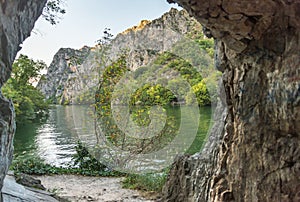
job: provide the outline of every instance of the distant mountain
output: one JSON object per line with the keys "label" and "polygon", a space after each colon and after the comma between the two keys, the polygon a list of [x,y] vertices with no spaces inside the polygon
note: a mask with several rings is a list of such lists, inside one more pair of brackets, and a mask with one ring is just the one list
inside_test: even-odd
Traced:
{"label": "distant mountain", "polygon": [[[132,70],[135,70],[142,66],[147,65],[156,58],[157,54],[170,50],[173,46],[184,38],[192,38],[201,35],[201,25],[184,10],[178,10],[173,8],[159,18],[152,21],[146,20],[142,20],[139,25],[132,27],[117,35],[110,43],[110,48],[107,53],[108,59],[105,61],[113,61],[117,59],[120,54],[126,50],[128,67]],[[75,104],[92,101],[93,95],[89,95],[97,87],[99,80],[99,73],[105,66],[102,61],[101,52],[99,55],[99,46],[93,47],[84,47],[78,50],[67,48],[61,48],[56,54],[48,69],[47,74],[43,76],[37,86],[47,98],[58,104]]]}

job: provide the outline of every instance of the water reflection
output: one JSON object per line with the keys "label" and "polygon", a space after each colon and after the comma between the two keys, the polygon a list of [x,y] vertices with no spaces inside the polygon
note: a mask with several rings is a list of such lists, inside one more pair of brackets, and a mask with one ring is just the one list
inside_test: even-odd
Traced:
{"label": "water reflection", "polygon": [[32,123],[24,125],[18,126],[15,137],[14,145],[15,147],[15,155],[19,156],[22,155],[36,155],[42,158],[48,163],[59,166],[63,166],[70,162],[72,156],[75,152],[76,138],[73,131],[73,127],[70,120],[68,120],[68,116],[66,116],[68,109],[67,107],[59,106],[55,106],[49,110],[49,116],[45,123]]}
{"label": "water reflection", "polygon": [[[41,157],[48,163],[58,166],[64,166],[71,162],[71,158],[75,151],[75,146],[77,143],[78,139],[87,144],[91,148],[95,147],[98,140],[96,139],[95,130],[94,117],[92,107],[86,106],[78,106],[75,105],[71,106],[54,106],[50,111],[48,119],[43,123],[34,123],[18,126],[16,133],[14,142],[15,150],[15,155],[36,155]],[[189,153],[197,151],[203,142],[209,127],[211,119],[211,111],[209,107],[207,108],[200,108],[200,121],[199,128],[196,139],[190,148]],[[142,159],[139,166],[143,166],[152,162],[157,161],[155,164],[157,165],[163,160],[157,157],[153,159]],[[184,145],[176,145],[176,147],[181,147]],[[175,111],[180,109],[174,108]],[[167,152],[173,152],[171,151],[166,151],[167,156]]]}

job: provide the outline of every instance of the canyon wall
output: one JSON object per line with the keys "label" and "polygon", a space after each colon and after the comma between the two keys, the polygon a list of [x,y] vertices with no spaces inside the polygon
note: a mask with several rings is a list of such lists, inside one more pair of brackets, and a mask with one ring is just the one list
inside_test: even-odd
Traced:
{"label": "canyon wall", "polygon": [[[48,69],[47,74],[42,78],[37,86],[46,97],[59,104],[74,104],[83,103],[91,100],[84,100],[89,97],[94,97],[94,95],[89,95],[94,93],[98,85],[99,80],[99,76],[105,67],[107,62],[115,61],[125,50],[127,55],[127,65],[131,70],[135,70],[140,67],[149,64],[156,57],[158,53],[169,50],[178,42],[188,35],[196,35],[202,33],[202,26],[184,10],[172,9],[160,17],[152,21],[146,20],[142,20],[138,25],[128,29],[123,32],[118,34],[111,42],[107,50],[105,62],[102,61],[103,54],[101,46],[90,47],[85,47],[79,50],[75,50],[68,48],[63,48],[58,51],[54,57],[52,62]],[[80,62],[75,62],[78,58]]]}
{"label": "canyon wall", "polygon": [[206,27],[205,33],[216,39],[216,67],[223,72],[222,86],[224,94],[225,107],[216,114],[217,120],[212,130],[207,144],[202,152],[190,157],[179,157],[173,166],[164,191],[164,201],[285,201],[300,201],[300,68],[300,2],[296,0],[267,0],[263,1],[241,0],[213,0],[209,1],[199,0],[169,0],[170,4],[175,2],[183,7],[202,24]]}
{"label": "canyon wall", "polygon": [[[0,2],[0,45],[1,49],[0,54],[0,88],[10,76],[12,68],[12,64],[18,51],[20,50],[20,44],[29,36],[35,22],[40,15],[47,0],[32,0],[22,1],[18,0],[12,1],[4,0]],[[13,151],[13,138],[15,130],[15,117],[12,102],[3,97],[2,93],[0,93],[0,191],[2,188],[4,178],[7,172],[12,159]],[[0,195],[0,201],[2,201],[1,194]]]}
{"label": "canyon wall", "polygon": [[[296,0],[267,0],[263,1],[241,0],[177,0],[177,2],[206,27],[205,33],[217,39],[217,54],[216,67],[223,72],[224,104],[220,103],[216,121],[219,125],[214,126],[210,137],[202,153],[189,157],[180,157],[171,171],[165,190],[165,201],[300,201],[300,124],[300,35],[300,2]],[[0,69],[0,86],[10,77],[12,63],[19,48],[19,44],[29,35],[35,21],[41,13],[46,0],[8,1],[3,0],[0,4]],[[15,128],[14,123],[14,114],[11,102],[0,96],[0,189],[12,157],[12,141]]]}

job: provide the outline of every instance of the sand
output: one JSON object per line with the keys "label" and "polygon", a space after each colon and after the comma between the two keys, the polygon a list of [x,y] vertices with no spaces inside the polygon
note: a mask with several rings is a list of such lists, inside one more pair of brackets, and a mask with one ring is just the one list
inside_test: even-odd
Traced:
{"label": "sand", "polygon": [[150,200],[143,197],[143,193],[139,192],[135,190],[131,190],[122,188],[121,183],[122,178],[100,177],[91,177],[72,175],[54,175],[52,176],[35,176],[35,178],[40,179],[43,185],[51,192],[53,192],[60,197],[69,201],[76,202],[98,201],[105,202],[148,202],[157,201],[154,199]]}

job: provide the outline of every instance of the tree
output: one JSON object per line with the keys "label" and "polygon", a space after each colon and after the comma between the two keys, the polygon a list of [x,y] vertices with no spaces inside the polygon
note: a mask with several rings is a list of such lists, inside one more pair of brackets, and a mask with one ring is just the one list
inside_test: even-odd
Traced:
{"label": "tree", "polygon": [[199,106],[203,106],[210,105],[211,103],[210,96],[207,88],[206,85],[203,80],[202,81],[193,86],[192,85],[191,93],[190,91],[186,97],[187,103],[188,104],[194,103],[194,102],[192,94],[195,94],[195,99],[196,97]]}
{"label": "tree", "polygon": [[57,24],[61,18],[62,15],[66,13],[66,11],[63,7],[63,5],[65,1],[63,0],[48,0],[45,7],[44,8],[42,15],[45,20],[49,22],[53,25]]}
{"label": "tree", "polygon": [[17,119],[17,123],[22,123],[33,120],[46,112],[48,108],[48,104],[44,101],[44,97],[32,84],[39,75],[39,71],[46,67],[45,63],[41,61],[34,61],[30,59],[25,55],[21,55],[14,63],[12,67],[12,76],[2,88],[2,91],[4,95],[12,100],[14,104]]}
{"label": "tree", "polygon": [[42,61],[34,61],[27,56],[21,54],[17,60],[13,63],[13,67],[12,74],[11,82],[13,82],[13,87],[17,89],[21,88],[22,86],[31,85],[32,80],[30,79],[35,79],[39,76],[39,72],[47,67],[45,63]]}

